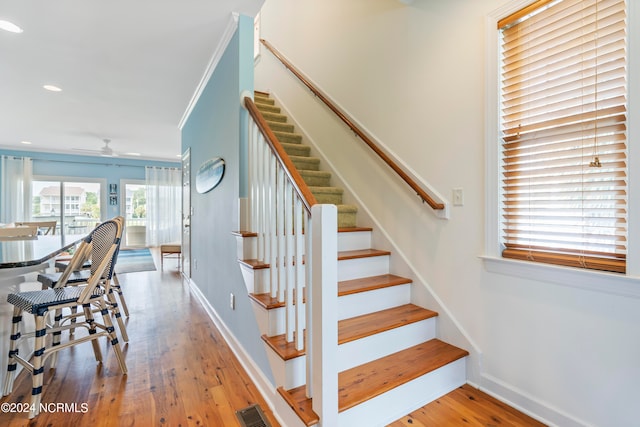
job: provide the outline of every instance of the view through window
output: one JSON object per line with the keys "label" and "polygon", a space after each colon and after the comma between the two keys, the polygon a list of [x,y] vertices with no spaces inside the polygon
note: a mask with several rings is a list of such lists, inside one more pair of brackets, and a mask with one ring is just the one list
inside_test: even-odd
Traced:
{"label": "view through window", "polygon": [[57,221],[56,234],[71,235],[79,235],[86,234],[93,229],[96,224],[101,221],[101,196],[103,192],[101,182],[72,182],[57,180],[43,180],[33,179],[32,190],[33,199],[31,216],[33,221]]}
{"label": "view through window", "polygon": [[121,208],[121,213],[125,219],[125,246],[131,247],[142,246],[146,245],[147,206],[146,201],[146,187],[144,184],[123,182],[122,185],[124,202]]}

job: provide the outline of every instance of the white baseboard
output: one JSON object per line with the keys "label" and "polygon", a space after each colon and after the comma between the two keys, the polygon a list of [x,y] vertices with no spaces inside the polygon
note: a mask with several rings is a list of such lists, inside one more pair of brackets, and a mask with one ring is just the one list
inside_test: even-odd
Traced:
{"label": "white baseboard", "polygon": [[200,303],[231,349],[259,391],[276,418],[281,425],[285,425],[277,410],[276,399],[281,399],[277,392],[275,387],[257,366],[220,317],[193,280],[189,279],[189,286],[192,293]]}
{"label": "white baseboard", "polygon": [[481,387],[470,382],[470,384],[488,394],[535,419],[551,427],[557,426],[568,427],[587,427],[591,425],[584,421],[578,419],[532,396],[527,393],[512,386],[484,372],[481,376]]}

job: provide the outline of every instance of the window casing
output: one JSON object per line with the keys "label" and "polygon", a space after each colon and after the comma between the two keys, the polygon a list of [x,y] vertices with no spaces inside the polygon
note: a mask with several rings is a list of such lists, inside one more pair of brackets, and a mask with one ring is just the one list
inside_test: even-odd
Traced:
{"label": "window casing", "polygon": [[627,102],[626,73],[626,6],[624,0],[575,0],[551,1],[541,0],[499,22],[501,53],[500,79],[501,83],[502,192],[501,208],[503,257],[625,273],[626,265],[627,204],[626,139]]}

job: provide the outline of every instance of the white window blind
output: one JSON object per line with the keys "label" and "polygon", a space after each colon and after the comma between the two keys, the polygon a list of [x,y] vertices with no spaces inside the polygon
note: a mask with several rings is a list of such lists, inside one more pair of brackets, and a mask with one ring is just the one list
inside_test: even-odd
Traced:
{"label": "white window blind", "polygon": [[627,204],[626,143],[626,9],[624,0],[541,0],[500,22],[502,56],[501,85],[502,176],[503,180],[502,215],[503,257],[625,273],[626,264]]}

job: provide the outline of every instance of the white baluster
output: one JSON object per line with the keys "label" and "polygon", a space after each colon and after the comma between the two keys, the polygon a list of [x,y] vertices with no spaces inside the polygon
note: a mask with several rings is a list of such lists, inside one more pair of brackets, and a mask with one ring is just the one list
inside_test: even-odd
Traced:
{"label": "white baluster", "polygon": [[293,204],[293,189],[290,183],[287,181],[285,196],[285,226],[286,266],[286,277],[285,281],[286,285],[286,324],[287,342],[291,342],[294,340],[295,322],[295,316],[293,294],[295,285],[293,272],[294,266],[294,249],[292,244]]}
{"label": "white baluster", "polygon": [[303,214],[302,201],[296,193],[295,201],[294,216],[295,226],[294,230],[295,244],[295,294],[296,348],[298,350],[304,350],[304,342],[303,327],[304,323],[302,320],[305,313],[303,303],[303,293],[305,288],[304,277],[304,265],[303,261],[304,245]]}
{"label": "white baluster", "polygon": [[278,171],[278,182],[277,189],[278,193],[277,204],[278,247],[278,253],[281,260],[281,268],[279,270],[278,281],[280,284],[277,297],[279,302],[285,302],[285,298],[286,262],[286,253],[285,230],[285,197],[286,189],[285,184],[286,180],[284,170],[280,167]]}
{"label": "white baluster", "polygon": [[276,197],[276,169],[278,164],[274,155],[270,153],[269,164],[268,183],[267,181],[268,191],[269,239],[268,245],[269,245],[270,262],[269,260],[270,268],[271,296],[276,298],[279,286],[278,275],[278,271],[281,267],[281,263],[278,257],[277,238]]}

